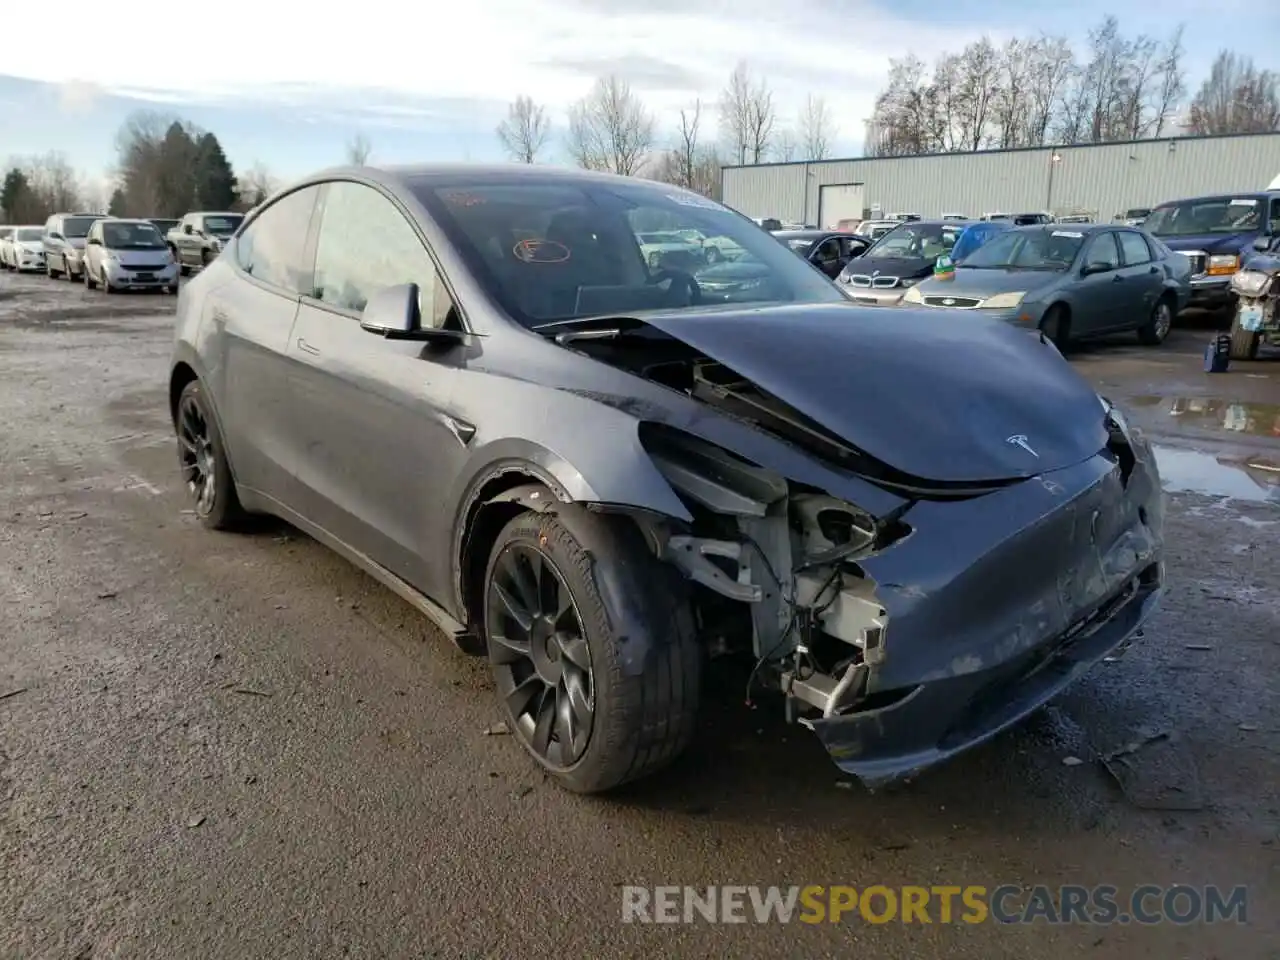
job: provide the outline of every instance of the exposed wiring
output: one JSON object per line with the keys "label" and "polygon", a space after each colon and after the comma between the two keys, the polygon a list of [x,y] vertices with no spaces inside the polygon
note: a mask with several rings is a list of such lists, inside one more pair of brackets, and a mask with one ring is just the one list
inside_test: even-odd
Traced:
{"label": "exposed wiring", "polygon": [[[746,538],[760,556],[778,587],[785,600],[791,606],[789,619],[778,640],[771,648],[758,658],[747,679],[745,694],[745,702],[748,707],[753,707],[752,692],[756,677],[766,662],[772,658],[776,652],[782,648],[790,636],[801,609],[795,604],[793,599],[785,597],[781,582],[759,545],[751,537]],[[839,595],[838,588],[822,607],[809,609],[805,627],[805,641],[806,645],[812,629],[812,623],[816,616],[830,607]],[[835,565],[831,574],[819,589],[815,597],[815,601],[819,598],[838,580],[841,570]],[[821,667],[807,651],[803,656],[808,656],[815,669]]]}

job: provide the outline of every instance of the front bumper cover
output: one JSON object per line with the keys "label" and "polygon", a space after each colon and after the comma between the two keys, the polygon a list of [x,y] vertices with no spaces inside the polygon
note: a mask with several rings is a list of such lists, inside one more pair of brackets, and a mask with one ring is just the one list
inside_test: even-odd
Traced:
{"label": "front bumper cover", "polygon": [[919,504],[907,516],[913,534],[884,554],[862,561],[889,613],[884,662],[870,669],[868,707],[849,714],[807,721],[840,769],[872,788],[905,779],[986,741],[1025,718],[1129,639],[1152,613],[1163,590],[1162,540],[1163,497],[1149,447],[1143,443],[1126,483],[1116,463],[1104,455],[971,501]]}

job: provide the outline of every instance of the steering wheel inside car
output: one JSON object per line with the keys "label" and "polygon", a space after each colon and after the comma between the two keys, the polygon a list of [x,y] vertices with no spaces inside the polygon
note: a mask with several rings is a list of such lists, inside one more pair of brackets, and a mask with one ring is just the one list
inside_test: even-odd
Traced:
{"label": "steering wheel inside car", "polygon": [[[673,306],[691,306],[702,303],[701,289],[694,276],[690,273],[678,269],[664,268],[653,272],[650,277],[649,283],[656,286],[669,282],[666,292],[672,296]],[[682,288],[686,289],[688,297],[686,302],[679,303],[675,302],[675,292]]]}

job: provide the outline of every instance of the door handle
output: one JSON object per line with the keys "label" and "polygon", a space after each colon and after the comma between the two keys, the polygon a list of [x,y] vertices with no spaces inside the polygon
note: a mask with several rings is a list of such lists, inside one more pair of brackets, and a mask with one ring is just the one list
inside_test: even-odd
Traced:
{"label": "door handle", "polygon": [[305,339],[301,337],[297,339],[296,344],[300,351],[312,355],[319,356],[322,351],[308,343]]}

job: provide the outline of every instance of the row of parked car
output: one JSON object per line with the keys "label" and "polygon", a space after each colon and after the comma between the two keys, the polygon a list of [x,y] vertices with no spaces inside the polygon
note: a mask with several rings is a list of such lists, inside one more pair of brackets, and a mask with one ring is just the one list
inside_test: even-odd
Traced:
{"label": "row of parked car", "polygon": [[122,218],[90,213],[55,213],[42,225],[0,225],[0,268],[12,271],[44,272],[50,279],[63,278],[111,293],[126,290],[159,289],[176,294],[180,277],[188,274],[192,268],[207,266],[243,220],[243,214],[226,212],[193,212],[179,219],[149,218]]}

